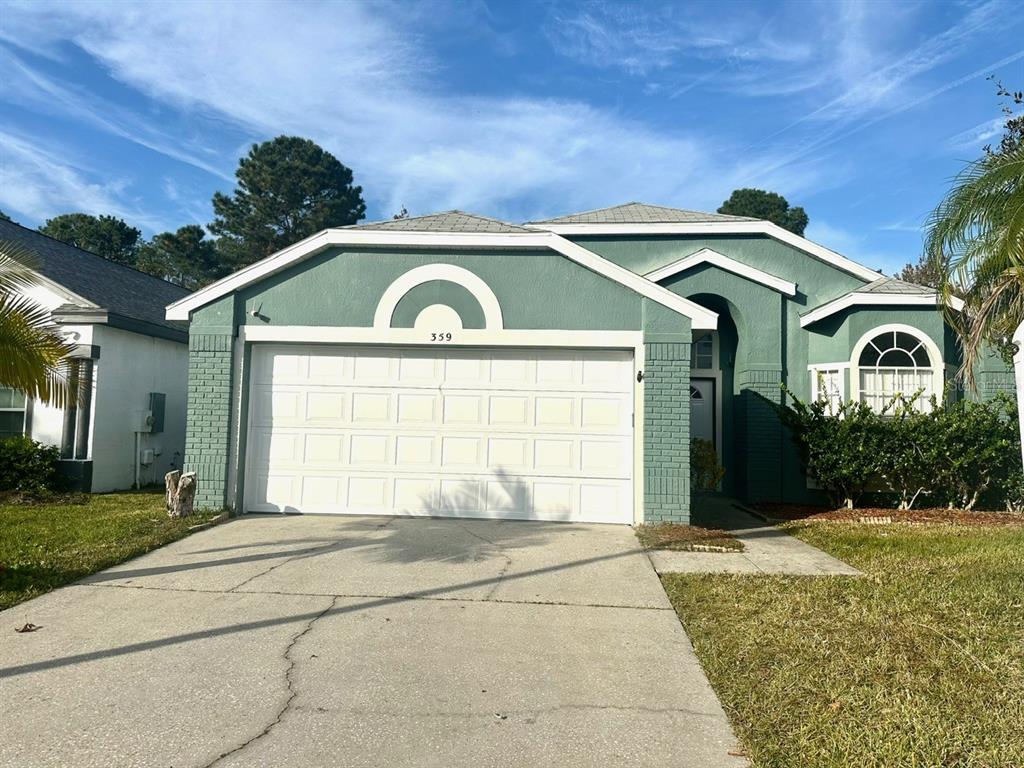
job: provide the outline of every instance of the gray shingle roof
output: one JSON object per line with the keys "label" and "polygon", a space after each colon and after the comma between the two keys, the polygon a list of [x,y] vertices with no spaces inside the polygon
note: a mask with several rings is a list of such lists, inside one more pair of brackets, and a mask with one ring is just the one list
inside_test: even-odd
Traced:
{"label": "gray shingle roof", "polygon": [[931,295],[936,293],[935,289],[889,277],[884,276],[855,290],[856,293],[890,294],[905,295]]}
{"label": "gray shingle roof", "polygon": [[190,294],[188,290],[137,270],[118,264],[15,223],[0,220],[0,242],[8,242],[26,249],[34,255],[36,262],[33,267],[45,277],[114,314],[180,331],[184,330],[183,324],[165,320],[164,307]]}
{"label": "gray shingle roof", "polygon": [[626,204],[568,215],[529,223],[534,224],[626,224],[649,223],[695,223],[725,221],[755,221],[751,218],[650,205],[637,202],[631,202]]}
{"label": "gray shingle roof", "polygon": [[345,228],[371,230],[466,233],[528,233],[536,231],[530,229],[491,218],[456,210],[443,212],[408,218],[387,220],[354,225]]}

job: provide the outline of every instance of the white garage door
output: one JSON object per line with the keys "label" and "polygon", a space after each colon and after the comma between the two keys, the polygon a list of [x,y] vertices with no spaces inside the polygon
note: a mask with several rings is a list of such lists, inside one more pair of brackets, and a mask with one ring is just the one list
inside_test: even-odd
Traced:
{"label": "white garage door", "polygon": [[631,351],[577,350],[331,347],[314,345],[256,346],[253,351],[246,481],[246,510],[324,513],[427,515],[632,523],[633,517],[633,372]]}

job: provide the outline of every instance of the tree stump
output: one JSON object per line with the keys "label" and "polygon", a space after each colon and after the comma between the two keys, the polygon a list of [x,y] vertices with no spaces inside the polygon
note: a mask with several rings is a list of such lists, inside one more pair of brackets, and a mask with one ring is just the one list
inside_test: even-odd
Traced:
{"label": "tree stump", "polygon": [[168,515],[171,515],[179,481],[182,474],[180,470],[174,470],[165,474],[165,507]]}
{"label": "tree stump", "polygon": [[165,474],[166,504],[168,515],[173,518],[185,517],[192,514],[194,507],[194,500],[197,487],[197,477],[195,472],[182,473],[177,470]]}

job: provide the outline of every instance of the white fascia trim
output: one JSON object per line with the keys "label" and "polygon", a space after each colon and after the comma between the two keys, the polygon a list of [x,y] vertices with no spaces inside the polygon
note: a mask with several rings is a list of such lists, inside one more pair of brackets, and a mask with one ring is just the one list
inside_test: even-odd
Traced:
{"label": "white fascia trim", "polygon": [[[939,302],[938,294],[867,294],[849,293],[810,311],[802,316],[800,320],[800,326],[804,328],[822,319],[854,306],[937,306]],[[964,308],[962,300],[955,298],[951,301],[951,305],[956,311],[960,311]]]}
{"label": "white fascia trim", "polygon": [[789,296],[796,295],[796,284],[782,279],[761,270],[738,261],[709,248],[704,248],[692,254],[644,275],[649,280],[657,282],[702,264],[708,263]]}
{"label": "white fascia trim", "polygon": [[878,279],[882,274],[768,221],[739,221],[735,222],[714,222],[659,224],[532,224],[532,226],[562,235],[699,235],[762,234],[789,245],[850,274],[869,282]]}
{"label": "white fascia trim", "polygon": [[165,317],[170,320],[188,320],[191,312],[221,297],[279,271],[317,252],[333,246],[356,245],[437,248],[468,247],[550,249],[689,318],[693,329],[714,330],[717,326],[717,314],[662,287],[594,253],[551,232],[521,233],[447,233],[333,229],[320,232],[224,278],[168,306]]}
{"label": "white fascia trim", "polygon": [[615,331],[451,329],[451,338],[440,342],[431,337],[439,334],[423,329],[408,328],[305,326],[268,326],[246,325],[239,328],[239,338],[244,342],[315,343],[328,344],[408,345],[441,347],[449,346],[488,346],[623,349],[635,349],[643,346],[643,333],[639,331]]}

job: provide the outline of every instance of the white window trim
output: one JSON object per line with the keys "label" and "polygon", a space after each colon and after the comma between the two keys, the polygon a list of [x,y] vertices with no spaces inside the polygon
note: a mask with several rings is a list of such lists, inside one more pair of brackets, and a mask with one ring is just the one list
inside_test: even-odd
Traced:
{"label": "white window trim", "polygon": [[[922,342],[928,354],[930,367],[916,367],[915,370],[930,370],[933,375],[933,394],[941,401],[945,385],[945,365],[940,349],[928,335],[919,329],[905,324],[886,324],[876,327],[863,334],[853,348],[850,363],[850,388],[855,396],[850,398],[863,403],[860,385],[860,375],[861,369],[858,363],[862,350],[878,335],[888,332],[905,332]],[[864,370],[874,370],[879,366],[872,366]],[[893,368],[893,366],[883,366],[883,368]]]}
{"label": "white window trim", "polygon": [[[24,403],[22,407],[18,408],[12,407],[0,407],[0,412],[7,413],[22,413],[22,419],[21,436],[29,435],[30,429],[30,420],[31,401],[27,396],[23,395],[24,399]],[[14,389],[5,387],[4,389]]]}
{"label": "white window trim", "polygon": [[533,233],[448,233],[368,230],[328,229],[311,236],[262,260],[246,267],[168,306],[164,316],[169,320],[188,321],[190,313],[221,297],[269,276],[330,247],[341,246],[385,246],[411,248],[456,248],[549,249],[690,319],[692,329],[713,330],[717,328],[717,314],[552,232],[540,231]]}
{"label": "white window trim", "polygon": [[795,283],[781,279],[764,271],[738,261],[709,248],[704,248],[692,254],[646,274],[647,279],[657,282],[703,264],[710,264],[764,286],[788,296],[795,296],[797,287]]}
{"label": "white window trim", "polygon": [[840,402],[843,403],[847,402],[847,391],[846,380],[847,372],[851,364],[847,361],[842,362],[830,363],[818,363],[808,365],[808,369],[811,379],[811,402],[817,402],[820,395],[819,386],[819,374],[823,374],[828,371],[838,371],[840,375],[838,380],[839,388]]}

